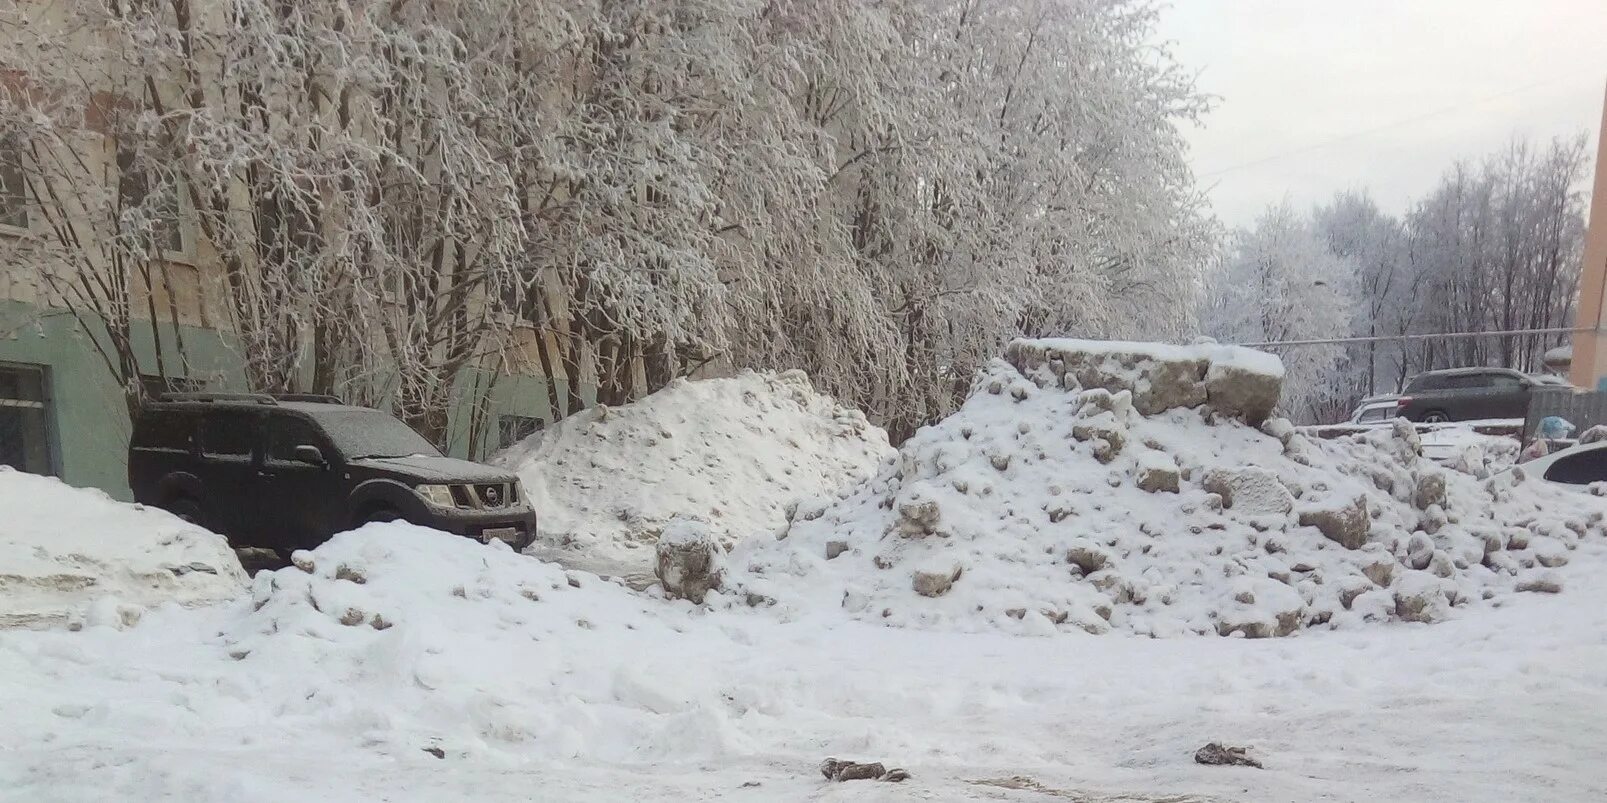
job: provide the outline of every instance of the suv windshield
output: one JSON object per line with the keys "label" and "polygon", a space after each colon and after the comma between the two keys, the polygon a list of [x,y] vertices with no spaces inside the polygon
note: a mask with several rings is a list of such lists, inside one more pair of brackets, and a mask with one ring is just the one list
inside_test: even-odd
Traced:
{"label": "suv windshield", "polygon": [[340,454],[349,459],[359,459],[367,457],[399,457],[419,454],[440,457],[439,451],[421,436],[397,419],[378,410],[349,409],[314,413],[312,417],[323,428]]}

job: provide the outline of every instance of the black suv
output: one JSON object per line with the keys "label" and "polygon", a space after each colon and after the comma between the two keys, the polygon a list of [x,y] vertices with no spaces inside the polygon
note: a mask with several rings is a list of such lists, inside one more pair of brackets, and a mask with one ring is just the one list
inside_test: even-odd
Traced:
{"label": "black suv", "polygon": [[1425,372],[1413,377],[1398,401],[1398,415],[1412,421],[1430,423],[1487,419],[1510,419],[1526,417],[1532,391],[1539,382],[1520,371],[1500,368],[1465,368]]}
{"label": "black suv", "polygon": [[287,551],[315,547],[336,533],[373,521],[401,520],[489,542],[500,539],[520,550],[535,538],[536,519],[513,475],[481,464],[444,457],[431,444],[396,418],[374,409],[345,405],[330,397],[235,394],[168,394],[144,405],[136,418],[128,452],[128,479],[136,501],[162,508],[226,535],[233,546]]}

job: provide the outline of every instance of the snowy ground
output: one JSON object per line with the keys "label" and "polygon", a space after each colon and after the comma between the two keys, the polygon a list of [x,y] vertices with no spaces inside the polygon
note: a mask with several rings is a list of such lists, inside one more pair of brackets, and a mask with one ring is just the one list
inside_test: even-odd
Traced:
{"label": "snowy ground", "polygon": [[[314,554],[315,569],[259,576],[252,599],[210,608],[153,610],[132,630],[92,626],[80,632],[0,631],[0,800],[156,800],[760,800],[1427,801],[1602,800],[1607,790],[1607,551],[1600,541],[1583,542],[1563,569],[1564,594],[1518,594],[1499,606],[1464,610],[1436,625],[1400,624],[1262,640],[1063,634],[1045,638],[884,628],[829,610],[782,624],[762,609],[703,613],[492,547],[390,524],[339,537]],[[824,784],[814,767],[827,756],[886,761],[915,774],[907,784]],[[1266,770],[1198,766],[1190,755],[1212,739],[1249,746]]]}

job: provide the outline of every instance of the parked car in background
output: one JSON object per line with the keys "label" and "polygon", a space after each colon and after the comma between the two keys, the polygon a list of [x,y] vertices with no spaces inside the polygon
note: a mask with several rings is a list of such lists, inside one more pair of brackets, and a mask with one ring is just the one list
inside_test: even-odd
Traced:
{"label": "parked car in background", "polygon": [[520,550],[534,540],[537,520],[512,473],[477,463],[444,457],[435,447],[399,420],[379,410],[345,405],[328,397],[193,393],[166,395],[144,405],[135,419],[128,455],[128,479],[136,501],[160,507],[225,535],[235,548],[269,549],[286,556],[290,550],[315,547],[336,533],[370,522],[401,520],[484,541],[501,540]]}
{"label": "parked car in background", "polygon": [[1397,401],[1398,415],[1416,422],[1431,423],[1474,420],[1523,418],[1527,413],[1531,393],[1541,382],[1519,371],[1500,368],[1464,368],[1424,372],[1413,377]]}
{"label": "parked car in background", "polygon": [[1386,423],[1400,416],[1397,395],[1370,397],[1362,400],[1346,423],[1358,425],[1377,425]]}

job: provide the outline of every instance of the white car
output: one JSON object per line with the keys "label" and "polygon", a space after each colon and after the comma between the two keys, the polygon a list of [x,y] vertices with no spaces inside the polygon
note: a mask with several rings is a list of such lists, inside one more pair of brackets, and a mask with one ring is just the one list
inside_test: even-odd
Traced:
{"label": "white car", "polygon": [[1524,463],[1520,466],[1527,475],[1585,491],[1592,483],[1607,482],[1607,441],[1597,441],[1591,443],[1569,447]]}
{"label": "white car", "polygon": [[1353,413],[1348,423],[1356,425],[1379,425],[1388,423],[1399,415],[1399,396],[1393,396],[1375,397],[1363,400]]}

